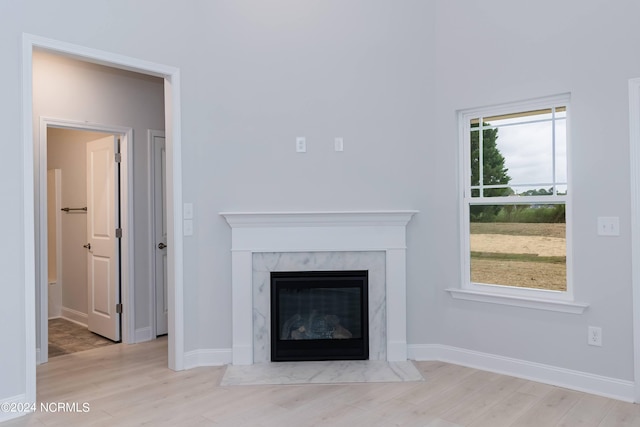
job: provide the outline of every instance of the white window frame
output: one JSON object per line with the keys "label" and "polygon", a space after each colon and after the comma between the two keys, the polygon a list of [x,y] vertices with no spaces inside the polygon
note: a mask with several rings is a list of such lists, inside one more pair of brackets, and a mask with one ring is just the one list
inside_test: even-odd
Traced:
{"label": "white window frame", "polygon": [[[588,305],[574,302],[574,290],[572,276],[572,206],[571,199],[573,192],[572,188],[571,169],[570,94],[561,95],[493,106],[458,111],[459,153],[459,165],[460,223],[461,237],[460,241],[461,271],[462,282],[460,288],[446,289],[454,298],[479,301],[573,313],[582,313]],[[470,181],[471,165],[469,141],[470,135],[470,120],[480,117],[488,117],[550,108],[566,106],[567,195],[538,196],[528,196],[524,201],[523,197],[515,196],[490,197],[486,198],[471,197]],[[550,197],[556,202],[565,204],[566,226],[566,287],[566,291],[560,291],[517,287],[513,286],[473,283],[470,279],[470,222],[469,207],[479,202],[507,204],[526,204],[548,201]]]}

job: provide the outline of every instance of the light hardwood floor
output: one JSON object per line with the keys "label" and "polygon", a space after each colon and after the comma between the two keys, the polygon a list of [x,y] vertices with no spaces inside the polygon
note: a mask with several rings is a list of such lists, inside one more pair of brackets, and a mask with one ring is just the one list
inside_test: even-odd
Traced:
{"label": "light hardwood floor", "polygon": [[23,426],[134,426],[138,425],[205,426],[427,426],[431,427],[568,426],[592,426],[607,427],[640,426],[640,406],[506,376],[439,362],[416,362],[417,366],[426,378],[426,382],[376,384],[257,386],[222,387],[218,385],[225,367],[205,367],[179,372],[168,370],[166,338],[137,345],[117,345],[58,357],[37,368],[37,403],[77,403],[80,409],[85,401],[91,410],[86,413],[49,413],[41,411],[0,424],[4,427]]}

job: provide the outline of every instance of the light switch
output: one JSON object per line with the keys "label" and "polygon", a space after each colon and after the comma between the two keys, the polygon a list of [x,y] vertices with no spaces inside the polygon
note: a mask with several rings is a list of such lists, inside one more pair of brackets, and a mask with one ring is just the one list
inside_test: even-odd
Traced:
{"label": "light switch", "polygon": [[191,203],[184,203],[183,208],[183,218],[186,219],[193,219],[193,204]]}
{"label": "light switch", "polygon": [[598,231],[598,235],[605,236],[619,236],[620,234],[619,217],[598,217],[597,223]]}
{"label": "light switch", "polygon": [[342,152],[344,148],[344,142],[342,137],[336,137],[334,140],[334,148],[336,152]]}
{"label": "light switch", "polygon": [[189,219],[190,220],[184,220],[183,223],[183,235],[185,236],[189,236],[193,235],[193,220]]}

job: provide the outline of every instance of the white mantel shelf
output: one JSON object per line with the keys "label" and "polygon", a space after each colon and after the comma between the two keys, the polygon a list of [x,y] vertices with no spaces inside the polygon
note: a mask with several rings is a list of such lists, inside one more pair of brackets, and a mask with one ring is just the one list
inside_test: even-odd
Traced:
{"label": "white mantel shelf", "polygon": [[220,213],[227,221],[232,228],[241,227],[292,227],[305,226],[309,227],[320,226],[359,226],[394,225],[405,226],[418,211],[414,210],[399,210],[397,211],[344,211],[304,212],[224,212]]}
{"label": "white mantel shelf", "polygon": [[387,361],[402,361],[407,359],[406,328],[406,226],[417,210],[389,210],[385,211],[272,212],[220,212],[232,229],[232,315],[233,363],[237,365],[253,364],[252,256],[257,252],[336,252],[359,251],[384,251],[386,255]]}

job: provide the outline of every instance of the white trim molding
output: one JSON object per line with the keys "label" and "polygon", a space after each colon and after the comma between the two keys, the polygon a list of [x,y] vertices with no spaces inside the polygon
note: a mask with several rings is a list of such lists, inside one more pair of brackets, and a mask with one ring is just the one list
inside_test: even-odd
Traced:
{"label": "white trim molding", "polygon": [[141,328],[135,329],[133,342],[135,343],[139,343],[143,342],[150,341],[152,340],[154,336],[152,332],[152,328],[150,327],[143,327],[145,328]]}
{"label": "white trim molding", "polygon": [[386,353],[388,361],[403,361],[407,359],[406,324],[406,226],[417,210],[400,210],[396,211],[322,212],[221,212],[232,229],[232,359],[234,365],[249,365],[253,363],[253,317],[252,282],[253,252],[316,252],[385,251],[386,274]]}
{"label": "white trim molding", "polygon": [[23,175],[22,180],[23,208],[24,264],[24,300],[25,360],[25,394],[24,399],[29,402],[36,402],[36,341],[36,297],[35,286],[26,285],[37,283],[36,275],[35,244],[35,218],[34,169],[33,116],[33,78],[32,74],[33,60],[32,54],[36,43],[30,35],[24,35],[22,42],[22,99]]}
{"label": "white trim molding", "polygon": [[191,351],[185,353],[184,358],[184,368],[187,369],[206,366],[221,366],[230,364],[232,361],[232,349],[200,349]]}
{"label": "white trim molding", "polygon": [[221,212],[232,228],[279,227],[328,227],[367,226],[398,226],[405,227],[412,217],[417,211],[339,211],[317,212]]}
{"label": "white trim molding", "polygon": [[433,344],[429,345],[409,345],[409,358],[418,361],[440,361],[516,377],[615,399],[630,402],[634,401],[634,382],[543,364],[443,345]]}
{"label": "white trim molding", "polygon": [[445,290],[455,299],[507,305],[518,307],[560,312],[574,314],[582,314],[589,306],[589,304],[569,301],[557,300],[551,300],[513,295],[507,295],[499,293],[494,293],[484,292],[455,288],[449,288]]}
{"label": "white trim molding", "polygon": [[629,114],[630,136],[630,167],[631,189],[631,227],[632,291],[633,321],[634,363],[635,395],[635,402],[640,403],[640,78],[636,78],[629,81]]}
{"label": "white trim molding", "polygon": [[[18,411],[17,409],[23,409],[28,408],[32,409],[36,404],[35,400],[28,400],[26,394],[21,394],[8,398],[0,400],[0,407],[4,407],[9,404],[10,411],[0,410],[0,423],[22,416],[32,411],[28,410],[24,410]],[[16,406],[16,410],[11,409]]]}
{"label": "white trim molding", "polygon": [[88,314],[72,309],[65,307],[61,307],[61,317],[67,320],[82,326],[84,327],[88,327]]}

